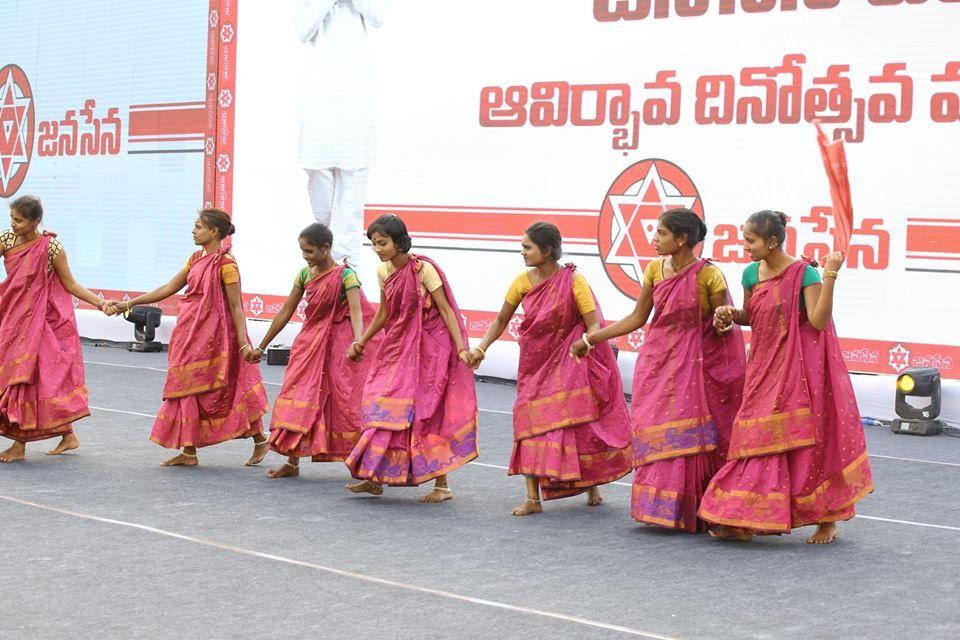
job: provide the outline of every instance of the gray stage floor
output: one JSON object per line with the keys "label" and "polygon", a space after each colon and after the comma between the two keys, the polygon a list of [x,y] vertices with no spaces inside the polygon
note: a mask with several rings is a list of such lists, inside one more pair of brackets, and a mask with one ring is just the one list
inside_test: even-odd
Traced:
{"label": "gray stage floor", "polygon": [[[118,348],[84,347],[93,416],[79,423],[80,451],[57,458],[43,456],[45,442],[29,446],[27,463],[0,466],[0,638],[349,638],[353,639],[540,638],[583,640],[626,637],[695,639],[786,638],[958,638],[960,629],[960,439],[896,436],[879,427],[867,427],[877,492],[862,502],[859,517],[843,525],[838,543],[823,548],[805,544],[803,534],[760,539],[750,544],[728,543],[636,525],[629,516],[629,481],[605,488],[606,504],[588,509],[582,497],[546,504],[543,515],[517,519],[508,512],[523,496],[523,481],[506,475],[511,436],[512,386],[479,382],[481,457],[450,477],[456,500],[434,506],[416,502],[423,489],[389,489],[382,499],[357,497],[341,489],[348,477],[342,464],[305,464],[299,479],[268,480],[263,473],[283,460],[273,453],[261,467],[244,468],[250,441],[237,441],[201,451],[201,467],[166,469],[157,466],[169,454],[147,440],[163,383],[166,354],[130,354]],[[283,368],[262,366],[272,399],[278,390]]]}

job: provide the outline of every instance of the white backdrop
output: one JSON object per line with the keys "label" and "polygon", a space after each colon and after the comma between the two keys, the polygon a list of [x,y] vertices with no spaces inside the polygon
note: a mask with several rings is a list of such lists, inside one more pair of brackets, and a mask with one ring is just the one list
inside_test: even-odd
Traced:
{"label": "white backdrop", "polygon": [[[610,195],[634,197],[621,222],[602,211],[612,184],[635,164],[655,157],[663,186],[659,202],[696,201],[711,231],[703,250],[722,267],[736,299],[741,297],[736,229],[751,212],[765,207],[787,211],[796,230],[796,252],[809,254],[830,243],[829,229],[817,230],[817,211],[831,203],[811,123],[812,88],[835,88],[820,81],[834,65],[847,65],[849,111],[821,110],[827,129],[853,129],[847,148],[857,225],[875,220],[852,239],[864,252],[842,274],[834,312],[850,369],[892,373],[918,363],[938,366],[947,377],[960,378],[960,352],[955,328],[960,322],[960,297],[952,294],[960,280],[960,122],[951,120],[960,82],[936,82],[954,61],[960,72],[960,4],[948,2],[878,6],[867,0],[849,0],[832,9],[783,11],[776,2],[768,12],[722,14],[716,2],[684,3],[708,8],[703,16],[601,21],[607,7],[630,10],[646,3],[529,0],[474,2],[424,0],[392,3],[382,28],[370,32],[378,92],[378,156],[368,190],[368,217],[391,210],[408,219],[417,246],[444,266],[475,337],[481,334],[522,264],[516,250],[523,227],[534,219],[553,219],[565,233],[567,251],[596,291],[608,319],[625,314],[632,306],[630,275],[651,256],[644,245],[643,223],[662,209],[635,192],[650,168],[635,168]],[[293,1],[266,3],[244,2],[239,11],[237,76],[234,216],[239,230],[235,249],[243,269],[245,291],[265,297],[264,318],[287,292],[300,262],[295,236],[311,219],[302,170],[296,165],[301,46],[292,29]],[[670,92],[644,86],[670,70],[680,91],[675,124],[654,124],[653,100]],[[741,105],[746,122],[738,123],[736,100],[764,95],[762,86],[744,86],[769,75],[782,99]],[[610,99],[625,84],[630,90],[629,106],[608,105],[599,116],[593,106],[597,85],[605,85]],[[370,294],[375,296],[374,259],[368,254],[358,267]],[[704,107],[730,108],[730,124],[708,124],[709,112]],[[727,105],[705,93],[726,85],[734,92]],[[786,72],[776,73],[788,55],[800,56]],[[621,344],[630,351],[642,341],[640,333]],[[531,94],[546,90],[554,111]],[[569,83],[553,93],[549,91],[551,82]],[[685,174],[697,191],[675,177]]]}

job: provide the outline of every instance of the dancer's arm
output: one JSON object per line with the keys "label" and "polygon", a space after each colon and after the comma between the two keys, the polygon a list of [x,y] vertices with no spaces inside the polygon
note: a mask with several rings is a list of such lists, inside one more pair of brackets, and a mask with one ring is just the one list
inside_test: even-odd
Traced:
{"label": "dancer's arm", "polygon": [[731,305],[723,304],[714,309],[714,328],[720,333],[726,333],[734,323],[743,326],[749,326],[750,322],[749,315],[747,311],[752,294],[752,290],[744,286],[744,299],[743,308],[739,309]]}
{"label": "dancer's arm", "polygon": [[370,323],[359,339],[353,342],[348,349],[347,356],[354,361],[359,361],[362,357],[365,346],[385,325],[387,315],[385,292],[381,290],[379,306],[375,314]]}
{"label": "dancer's arm", "polygon": [[591,344],[625,335],[643,326],[648,320],[653,308],[653,289],[645,286],[641,290],[640,294],[631,313],[620,320],[604,328],[600,328],[598,323],[596,329],[591,329],[589,323],[587,333]]}
{"label": "dancer's arm", "polygon": [[108,309],[108,304],[106,300],[102,299],[91,292],[75,280],[69,267],[68,261],[65,249],[61,249],[58,255],[54,258],[53,265],[54,270],[66,290],[75,297],[96,307],[108,315],[112,315],[112,309]]}
{"label": "dancer's arm", "polygon": [[259,345],[254,351],[255,355],[252,361],[259,361],[266,348],[279,333],[289,322],[295,312],[304,294],[304,290],[295,284],[280,310],[274,318],[271,324]]}
{"label": "dancer's arm", "polygon": [[[430,293],[436,307],[441,316],[453,342],[458,356],[462,356],[465,349],[459,323],[457,318],[445,295],[445,290],[442,286]],[[464,360],[465,364],[469,364],[469,360]]]}
{"label": "dancer's arm", "polygon": [[497,316],[488,328],[483,337],[479,345],[470,351],[469,358],[469,367],[476,369],[486,356],[486,350],[499,338],[509,325],[510,322],[516,311],[517,306],[505,301],[502,306]]}
{"label": "dancer's arm", "polygon": [[709,304],[709,311],[714,319],[713,326],[715,332],[719,335],[724,335],[729,333],[732,322],[728,325],[724,326],[720,326],[717,321],[716,311],[727,304],[727,293],[725,289],[724,291],[711,294],[708,300]]}
{"label": "dancer's arm", "polygon": [[228,306],[237,334],[238,346],[242,352],[247,352],[250,348],[247,337],[246,324],[243,314],[240,285],[239,282],[224,285]]}
{"label": "dancer's arm", "polygon": [[845,258],[843,252],[833,252],[824,259],[824,275],[822,285],[808,285],[803,290],[805,306],[808,311],[808,318],[811,326],[820,331],[828,325],[832,314],[833,299],[837,273],[842,266]]}
{"label": "dancer's arm", "polygon": [[363,334],[363,321],[360,292],[360,287],[354,287],[346,290],[346,298],[348,306],[353,334],[355,341],[359,341]]}
{"label": "dancer's arm", "polygon": [[125,302],[120,310],[127,311],[134,306],[139,305],[146,305],[161,301],[173,295],[186,286],[187,282],[187,276],[189,272],[189,265],[185,265],[169,282],[149,292],[136,297],[129,301]]}

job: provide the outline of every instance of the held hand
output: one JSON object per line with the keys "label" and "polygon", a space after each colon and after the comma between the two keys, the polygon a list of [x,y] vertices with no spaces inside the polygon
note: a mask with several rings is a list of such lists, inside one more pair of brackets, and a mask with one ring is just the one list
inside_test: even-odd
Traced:
{"label": "held hand", "polygon": [[100,309],[105,315],[110,316],[116,315],[120,313],[120,302],[111,300],[103,300],[100,305]]}
{"label": "held hand", "polygon": [[263,351],[258,348],[244,349],[244,359],[248,362],[254,364],[258,364],[262,361]]}
{"label": "held hand", "polygon": [[472,349],[468,355],[470,361],[468,364],[470,368],[476,370],[485,358],[484,354],[478,349]]}
{"label": "held hand", "polygon": [[724,305],[717,307],[714,313],[715,322],[719,322],[722,327],[731,325],[733,322],[736,309],[731,305]]}
{"label": "held hand", "polygon": [[570,354],[578,363],[581,357],[585,357],[589,351],[589,349],[582,339],[574,342],[570,349]]}
{"label": "held hand", "polygon": [[713,326],[717,333],[721,334],[725,334],[731,331],[733,327],[733,322],[726,322],[722,321],[719,317],[715,316],[713,320]]}
{"label": "held hand", "polygon": [[363,347],[357,342],[353,342],[349,347],[346,354],[347,358],[354,362],[358,362],[362,360],[363,354]]}
{"label": "held hand", "polygon": [[838,252],[833,252],[827,255],[824,260],[824,267],[825,271],[838,271],[843,265],[845,260],[845,256],[843,252],[837,251]]}
{"label": "held hand", "polygon": [[472,359],[470,354],[471,353],[464,349],[458,352],[458,359],[470,368],[474,368],[472,363]]}

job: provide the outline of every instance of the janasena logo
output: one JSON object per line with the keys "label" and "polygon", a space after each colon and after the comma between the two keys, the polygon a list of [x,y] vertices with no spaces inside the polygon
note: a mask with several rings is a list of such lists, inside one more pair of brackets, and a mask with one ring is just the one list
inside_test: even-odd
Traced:
{"label": "janasena logo", "polygon": [[34,102],[29,82],[24,72],[19,66],[11,64],[0,68],[0,198],[10,197],[20,188],[26,175],[32,155],[35,125],[35,117]]}
{"label": "janasena logo", "polygon": [[[607,274],[619,291],[634,299],[639,296],[644,270],[651,260],[657,257],[654,243],[659,215],[669,210],[683,207],[693,210],[702,220],[704,216],[703,206],[698,190],[688,175],[676,164],[664,159],[645,159],[628,167],[613,182],[604,199],[599,217],[598,240],[601,259]],[[700,243],[696,251],[703,251]]]}

